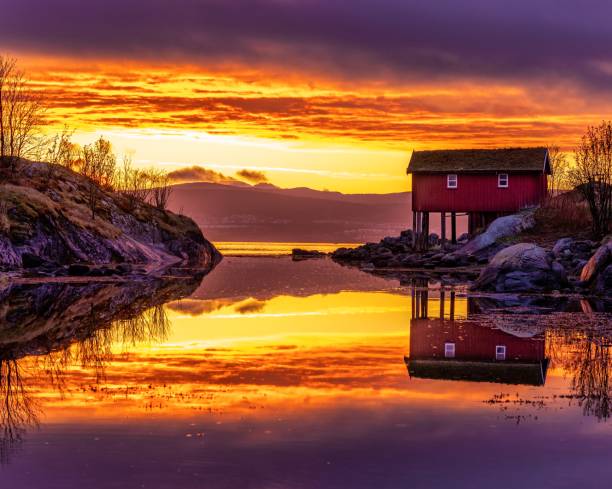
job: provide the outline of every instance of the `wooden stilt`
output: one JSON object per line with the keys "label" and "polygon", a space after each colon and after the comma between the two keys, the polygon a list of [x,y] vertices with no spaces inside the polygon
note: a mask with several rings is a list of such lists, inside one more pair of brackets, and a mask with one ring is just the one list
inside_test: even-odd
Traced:
{"label": "wooden stilt", "polygon": [[429,217],[430,213],[428,212],[424,212],[424,224],[423,228],[424,240],[424,249],[428,249],[429,247]]}
{"label": "wooden stilt", "polygon": [[445,248],[446,236],[446,214],[445,212],[441,212],[441,221],[440,219],[441,227],[441,235],[440,239],[441,243],[441,248],[443,249]]}
{"label": "wooden stilt", "polygon": [[457,242],[456,229],[456,212],[451,212],[451,240],[452,244],[456,244]]}
{"label": "wooden stilt", "polygon": [[445,299],[445,294],[444,290],[441,290],[440,293],[440,308],[439,306],[440,312],[440,319],[444,319]]}
{"label": "wooden stilt", "polygon": [[455,302],[455,292],[453,291],[451,291],[450,296],[450,320],[452,321],[454,320]]}

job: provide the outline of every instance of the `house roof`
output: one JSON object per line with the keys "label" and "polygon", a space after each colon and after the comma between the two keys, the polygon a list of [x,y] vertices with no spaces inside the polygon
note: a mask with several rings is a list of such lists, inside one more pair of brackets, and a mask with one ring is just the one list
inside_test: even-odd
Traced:
{"label": "house roof", "polygon": [[413,151],[406,173],[436,173],[441,172],[446,173],[450,172],[465,173],[492,172],[544,172],[550,175],[550,166],[547,149],[543,147],[533,148],[480,149],[439,150],[425,151]]}
{"label": "house roof", "polygon": [[546,378],[548,363],[546,359],[538,362],[528,363],[506,361],[498,362],[487,362],[444,359],[416,359],[405,357],[405,362],[410,376],[416,378],[480,382],[486,382],[507,384],[544,385]]}

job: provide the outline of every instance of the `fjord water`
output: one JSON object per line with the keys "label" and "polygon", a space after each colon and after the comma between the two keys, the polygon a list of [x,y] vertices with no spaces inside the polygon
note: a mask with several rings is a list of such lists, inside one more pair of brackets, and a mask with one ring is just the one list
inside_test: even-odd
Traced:
{"label": "fjord water", "polygon": [[426,281],[379,277],[323,260],[293,262],[287,257],[228,257],[209,275],[188,280],[181,278],[122,285],[116,283],[19,285],[2,295],[0,339],[2,412],[1,487],[80,488],[305,488],[570,487],[605,488],[612,478],[611,351],[612,325],[604,304],[579,299],[471,297],[464,288],[443,289]]}

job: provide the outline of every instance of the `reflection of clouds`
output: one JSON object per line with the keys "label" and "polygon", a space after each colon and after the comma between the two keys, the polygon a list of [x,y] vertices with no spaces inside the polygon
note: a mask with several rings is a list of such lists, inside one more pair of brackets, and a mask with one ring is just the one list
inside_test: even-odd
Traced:
{"label": "reflection of clouds", "polygon": [[188,298],[166,304],[167,308],[173,311],[183,313],[192,316],[198,316],[216,311],[235,302],[231,299],[217,299],[213,300],[193,299]]}

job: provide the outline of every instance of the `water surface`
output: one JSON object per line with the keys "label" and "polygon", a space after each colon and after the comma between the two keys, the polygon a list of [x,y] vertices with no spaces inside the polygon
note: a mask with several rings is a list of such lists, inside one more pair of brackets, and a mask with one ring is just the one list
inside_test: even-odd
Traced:
{"label": "water surface", "polygon": [[610,389],[612,324],[601,302],[562,298],[472,297],[461,287],[440,289],[436,284],[382,278],[324,260],[293,262],[288,257],[228,257],[209,276],[128,284],[124,283],[20,285],[4,291],[0,303],[0,343],[3,440],[0,479],[6,487],[296,488],[579,487],[610,487],[612,443]]}

